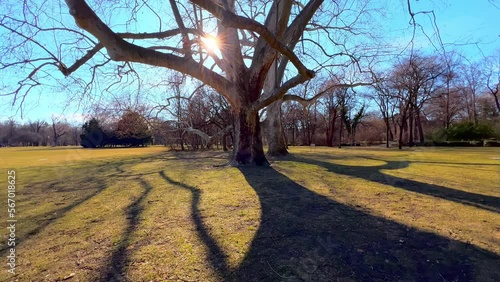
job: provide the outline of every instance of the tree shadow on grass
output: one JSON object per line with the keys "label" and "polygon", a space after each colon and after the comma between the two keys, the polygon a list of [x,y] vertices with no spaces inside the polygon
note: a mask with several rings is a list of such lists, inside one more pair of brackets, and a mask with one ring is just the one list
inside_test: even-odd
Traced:
{"label": "tree shadow on grass", "polygon": [[272,168],[242,168],[241,171],[260,199],[262,213],[260,226],[249,251],[240,268],[232,273],[231,278],[240,281],[388,281],[468,281],[479,279],[485,281],[499,281],[500,273],[496,268],[499,261],[498,255],[471,245],[412,228],[383,218],[371,215],[310,191]]}
{"label": "tree shadow on grass", "polygon": [[311,191],[295,182],[272,168],[245,167],[240,170],[257,194],[261,205],[261,221],[246,257],[237,269],[229,269],[226,256],[215,240],[210,234],[202,219],[198,206],[201,194],[199,189],[171,179],[163,171],[159,174],[166,182],[188,190],[192,193],[192,215],[198,234],[207,247],[209,262],[222,281],[420,281],[470,281],[477,278],[486,281],[499,281],[500,274],[495,267],[499,260],[498,255],[471,245],[412,228],[380,217],[374,216],[339,203]]}
{"label": "tree shadow on grass", "polygon": [[[381,170],[394,170],[408,167],[411,161],[384,161],[386,164],[378,166],[352,166],[336,164],[324,161],[296,156],[289,156],[288,160],[310,164],[322,167],[331,172],[350,176],[392,186],[398,188],[439,198],[463,204],[472,206],[490,211],[500,213],[500,198],[493,196],[480,194],[459,190],[443,186],[425,183],[386,174]],[[383,160],[371,159],[381,161]]]}
{"label": "tree shadow on grass", "polygon": [[127,266],[129,262],[127,248],[130,244],[131,235],[136,231],[139,224],[140,216],[144,208],[143,203],[144,200],[152,190],[152,186],[143,179],[139,178],[137,180],[144,189],[141,195],[133,202],[128,207],[126,213],[128,224],[121,241],[111,256],[109,264],[106,267],[99,281],[106,282],[116,282],[129,281],[126,275]]}
{"label": "tree shadow on grass", "polygon": [[413,163],[429,164],[434,165],[449,165],[468,166],[487,166],[500,167],[500,165],[496,164],[488,163],[482,163],[462,162],[448,162],[430,161],[410,161]]}
{"label": "tree shadow on grass", "polygon": [[226,261],[226,256],[217,244],[215,240],[210,235],[202,220],[199,209],[199,205],[201,192],[198,188],[190,186],[172,179],[165,174],[162,170],[159,175],[169,184],[174,185],[180,188],[188,190],[192,194],[191,209],[191,215],[197,231],[200,238],[208,249],[208,258],[212,267],[219,276],[219,278],[223,279],[229,277],[229,269],[228,265]]}
{"label": "tree shadow on grass", "polygon": [[[87,172],[87,176],[80,182],[68,185],[73,180],[65,178],[53,181],[52,183],[43,183],[43,182],[31,184],[41,186],[40,191],[32,192],[27,190],[22,193],[25,196],[34,197],[38,194],[47,194],[49,198],[52,192],[75,192],[76,198],[70,203],[61,207],[41,214],[37,214],[24,218],[25,221],[31,221],[36,222],[36,227],[28,232],[24,235],[18,235],[16,238],[16,246],[20,246],[25,241],[43,231],[48,226],[56,220],[63,217],[69,212],[88,201],[99,194],[107,188],[106,182],[106,178],[99,175],[93,175]],[[118,173],[107,176],[107,178],[116,177],[128,177],[143,176],[147,174],[126,174],[127,171],[122,168],[123,165],[137,163],[137,159],[132,161],[126,161],[106,163],[96,167],[91,171],[107,171],[110,164]],[[0,256],[10,247],[2,244],[0,251]],[[85,188],[81,184],[86,182],[91,183],[95,182],[96,184]],[[90,190],[94,191],[88,192]]]}
{"label": "tree shadow on grass", "polygon": [[[36,222],[37,226],[33,229],[28,231],[25,235],[23,235],[16,237],[16,247],[20,247],[25,241],[43,231],[45,228],[56,220],[65,216],[69,212],[82,204],[83,204],[101,192],[107,187],[105,181],[100,179],[96,179],[97,185],[91,190],[95,190],[88,194],[75,200],[71,203],[63,206],[57,209],[48,211],[48,212],[26,218],[23,220]],[[0,251],[0,256],[9,248],[6,244]],[[72,189],[72,191],[80,191],[80,189]]]}

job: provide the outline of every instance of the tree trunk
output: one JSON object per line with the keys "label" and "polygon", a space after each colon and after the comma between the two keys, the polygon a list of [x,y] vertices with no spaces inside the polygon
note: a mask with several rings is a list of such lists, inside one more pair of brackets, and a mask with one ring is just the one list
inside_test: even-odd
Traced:
{"label": "tree trunk", "polygon": [[413,147],[414,145],[414,110],[412,106],[409,113],[408,122],[409,123],[408,126],[409,126],[408,130],[409,136],[408,134],[408,139],[409,147]]}
{"label": "tree trunk", "polygon": [[394,114],[391,118],[393,126],[394,134],[393,136],[392,134],[392,130],[391,133],[391,141],[395,140],[394,139],[394,136],[397,136],[398,130],[398,126],[394,116]]}
{"label": "tree trunk", "polygon": [[421,110],[417,109],[416,120],[418,130],[420,145],[422,145],[423,146],[425,142],[423,127],[422,125],[420,111]]}
{"label": "tree trunk", "polygon": [[389,142],[390,136],[390,130],[389,117],[387,116],[385,117],[384,118],[384,119],[386,127],[386,148],[389,148],[390,146]]}
{"label": "tree trunk", "polygon": [[331,129],[327,130],[327,138],[326,142],[328,147],[333,147],[334,136],[335,132],[336,111],[334,115],[329,121],[330,123],[330,128]]}
{"label": "tree trunk", "polygon": [[341,148],[342,144],[342,138],[343,122],[343,118],[340,119],[339,134],[339,143],[338,148]]}
{"label": "tree trunk", "polygon": [[179,140],[181,148],[182,152],[183,151],[185,150],[184,145],[184,141],[182,135],[183,135],[181,131],[180,135]]}
{"label": "tree trunk", "polygon": [[399,137],[398,144],[398,148],[401,150],[403,146],[403,123],[402,123],[399,130]]}
{"label": "tree trunk", "polygon": [[236,141],[234,149],[234,156],[232,162],[235,165],[239,165],[254,164],[259,166],[266,165],[270,165],[264,154],[261,132],[260,123],[258,113],[248,113],[248,111],[243,108],[235,115],[237,116],[235,132]]}
{"label": "tree trunk", "polygon": [[286,146],[282,124],[281,119],[281,107],[282,101],[280,100],[268,106],[267,111],[267,127],[266,134],[268,145],[268,155],[275,156],[283,156],[288,154]]}
{"label": "tree trunk", "polygon": [[401,115],[401,119],[399,127],[399,133],[398,148],[401,150],[403,146],[403,138],[404,130],[406,127],[406,111]]}
{"label": "tree trunk", "polygon": [[226,151],[224,152],[228,151],[227,142],[227,134],[223,134],[222,137],[222,141],[223,151]]}
{"label": "tree trunk", "polygon": [[474,120],[474,125],[477,125],[478,123],[477,111],[476,104],[476,96],[475,91],[473,91],[472,96],[472,107],[474,119],[473,122]]}
{"label": "tree trunk", "polygon": [[449,81],[447,84],[446,102],[446,108],[445,127],[446,131],[449,127],[451,123],[450,108],[450,90]]}
{"label": "tree trunk", "polygon": [[495,104],[499,113],[500,113],[500,102],[498,96],[498,91],[494,92],[495,91],[491,91],[492,96],[493,95],[495,102]]}

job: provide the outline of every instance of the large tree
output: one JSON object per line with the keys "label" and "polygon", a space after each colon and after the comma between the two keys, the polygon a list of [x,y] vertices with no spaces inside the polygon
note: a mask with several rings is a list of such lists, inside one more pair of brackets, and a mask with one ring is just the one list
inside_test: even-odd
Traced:
{"label": "large tree", "polygon": [[[113,82],[107,87],[95,82],[111,74],[99,75],[103,68],[113,69],[115,78],[122,83],[132,75],[142,81],[141,73],[148,65],[176,71],[192,77],[213,88],[228,101],[235,115],[235,151],[233,163],[262,165],[268,163],[264,154],[259,119],[259,111],[277,101],[286,100],[288,90],[315,77],[317,70],[343,68],[353,63],[358,64],[361,57],[369,55],[374,49],[362,48],[366,42],[358,37],[367,35],[370,27],[368,0],[326,2],[319,0],[296,1],[282,0],[260,2],[225,0],[220,1],[202,0],[182,1],[170,0],[168,6],[162,1],[125,1],[120,6],[101,1],[66,0],[66,8],[55,2],[45,2],[41,6],[37,2],[25,1],[23,7],[18,10],[13,6],[0,19],[0,26],[8,32],[2,47],[2,68],[23,69],[27,75],[17,82],[9,77],[10,90],[3,94],[12,95],[14,101],[21,101],[38,86],[55,80],[66,90],[87,94],[113,89]],[[62,82],[54,73],[57,68],[68,80]],[[358,23],[367,28],[363,30],[353,30],[353,25]],[[269,113],[277,113],[276,109],[270,108]],[[353,56],[358,51],[363,56]]]}
{"label": "large tree", "polygon": [[436,57],[416,54],[409,54],[411,55],[395,65],[391,77],[392,83],[398,94],[396,96],[400,104],[400,120],[399,147],[401,150],[402,144],[403,131],[406,127],[408,134],[408,142],[410,147],[414,145],[414,132],[415,128],[418,130],[419,140],[422,145],[424,141],[424,135],[422,123],[422,107],[430,100],[435,98],[440,93],[436,90],[440,88],[440,78],[444,73],[446,69]]}
{"label": "large tree", "polygon": [[145,145],[149,143],[151,139],[151,134],[147,124],[145,118],[135,111],[128,109],[117,122],[114,132],[116,136],[118,143],[126,145],[134,146]]}
{"label": "large tree", "polygon": [[485,59],[484,63],[485,67],[486,85],[489,93],[493,96],[496,107],[500,114],[500,96],[499,92],[500,84],[500,48],[494,53],[496,54],[489,57]]}

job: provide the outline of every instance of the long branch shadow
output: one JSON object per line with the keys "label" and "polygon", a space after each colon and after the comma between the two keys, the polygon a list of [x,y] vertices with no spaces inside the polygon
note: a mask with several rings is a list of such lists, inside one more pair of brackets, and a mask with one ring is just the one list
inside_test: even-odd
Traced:
{"label": "long branch shadow", "polygon": [[131,236],[138,228],[140,215],[144,209],[143,204],[144,200],[152,190],[152,186],[147,182],[141,178],[136,181],[138,181],[144,189],[143,193],[133,202],[128,206],[126,214],[127,214],[128,225],[126,230],[120,243],[113,253],[110,260],[109,264],[104,268],[104,272],[101,276],[100,281],[105,282],[117,282],[130,281],[126,276],[127,265],[129,261],[127,249],[130,243]]}
{"label": "long branch shadow", "polygon": [[214,269],[223,281],[332,281],[339,280],[362,281],[473,281],[479,273],[482,281],[498,281],[500,274],[495,268],[499,260],[498,255],[471,245],[414,229],[383,218],[371,215],[334,201],[311,191],[271,168],[256,168],[248,167],[241,170],[246,179],[256,192],[261,204],[261,223],[248,252],[240,267],[236,269],[228,269],[224,253],[211,236],[201,217],[198,206],[201,194],[199,189],[171,179],[163,171],[159,174],[168,183],[192,192],[191,210],[193,219],[200,237],[209,250],[208,259]]}
{"label": "long branch shadow", "polygon": [[307,189],[272,168],[257,168],[247,167],[240,170],[256,192],[260,200],[262,213],[260,226],[242,265],[224,280],[247,281],[433,281],[471,281],[477,279],[483,281],[500,281],[500,273],[496,267],[500,259],[498,255],[471,245],[430,233],[417,230],[380,217],[374,216],[332,200]]}
{"label": "long branch shadow", "polygon": [[[70,204],[54,210],[51,210],[45,213],[31,217],[28,217],[24,220],[32,220],[36,222],[37,226],[33,229],[29,231],[24,235],[16,237],[16,246],[19,247],[27,240],[31,238],[44,230],[48,226],[56,220],[65,216],[69,212],[93,198],[103,191],[107,187],[105,182],[101,179],[96,179],[97,184],[94,191]],[[0,249],[0,255],[2,255],[9,247],[6,245]]]}
{"label": "long branch shadow", "polygon": [[290,156],[289,160],[310,164],[322,167],[333,173],[342,174],[383,184],[387,184],[394,187],[443,199],[499,213],[500,211],[500,198],[493,196],[486,195],[463,191],[443,186],[426,183],[385,174],[381,170],[391,170],[404,168],[408,166],[411,162],[403,161],[383,161],[387,163],[380,166],[352,166],[329,163],[329,162],[316,159],[312,159],[296,156]]}
{"label": "long branch shadow", "polygon": [[[68,179],[58,180],[51,184],[41,182],[46,187],[41,190],[45,193],[50,193],[54,191],[59,192],[77,192],[78,196],[83,195],[82,197],[75,200],[71,203],[45,213],[27,217],[23,220],[30,220],[35,221],[37,225],[34,229],[30,230],[24,235],[16,236],[16,245],[20,246],[27,240],[40,233],[52,223],[56,220],[63,217],[74,209],[90,200],[99,194],[107,188],[106,182],[103,177],[88,176],[82,181],[91,183],[96,181],[96,185],[89,188],[82,189],[82,187],[77,185],[66,187]],[[118,173],[110,176],[111,177],[130,177],[135,175],[123,175],[127,172],[121,168],[122,165],[135,162],[123,162],[112,162],[103,164],[97,167],[97,170],[105,169],[109,164],[113,164]],[[5,244],[0,249],[0,255],[3,255],[5,251],[10,248]],[[29,196],[32,194],[36,194],[41,192],[31,192],[27,191],[22,194]],[[87,194],[81,193],[84,190],[95,190]],[[144,174],[139,175],[143,176]]]}
{"label": "long branch shadow", "polygon": [[199,209],[200,196],[201,194],[200,190],[196,188],[174,180],[169,177],[162,170],[159,175],[168,183],[176,186],[180,188],[188,190],[192,194],[191,209],[191,215],[197,231],[200,238],[208,249],[208,258],[213,270],[218,274],[220,279],[226,279],[229,275],[229,268],[227,263],[226,256],[217,243],[211,236],[208,231],[201,217]]}
{"label": "long branch shadow", "polygon": [[474,163],[468,162],[470,163],[464,162],[447,162],[429,161],[410,161],[413,163],[431,164],[433,165],[437,164],[438,165],[450,165],[469,166],[488,166],[499,167],[500,165],[496,164],[488,163]]}

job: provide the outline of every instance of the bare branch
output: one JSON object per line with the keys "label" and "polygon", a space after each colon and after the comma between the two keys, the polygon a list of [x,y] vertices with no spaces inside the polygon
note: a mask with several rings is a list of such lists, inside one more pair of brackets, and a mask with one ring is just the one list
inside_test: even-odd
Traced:
{"label": "bare branch", "polygon": [[137,62],[157,66],[169,68],[192,76],[211,86],[237,106],[239,103],[239,98],[235,95],[235,91],[232,91],[233,85],[222,76],[208,69],[190,58],[184,58],[170,54],[166,54],[132,44],[126,41],[121,37],[112,31],[107,25],[103,23],[91,8],[87,4],[85,1],[73,0],[67,0],[66,2],[73,17],[78,25],[99,39],[99,40],[107,50],[108,54],[112,60]]}
{"label": "bare branch", "polygon": [[220,19],[224,26],[229,27],[244,29],[258,33],[269,45],[287,57],[297,69],[301,75],[308,79],[314,77],[314,73],[306,68],[295,54],[284,44],[276,38],[270,30],[263,25],[251,19],[236,15],[235,14],[225,10],[211,1],[207,0],[193,0],[193,2],[210,12]]}
{"label": "bare branch", "polygon": [[361,86],[370,86],[374,84],[372,83],[365,83],[361,82],[359,83],[354,83],[348,84],[350,83],[340,84],[334,84],[329,86],[325,89],[319,92],[312,97],[310,98],[304,98],[300,96],[291,94],[284,95],[283,97],[283,101],[294,101],[298,102],[304,106],[305,108],[309,105],[314,103],[317,99],[328,93],[332,90],[334,89],[351,88]]}
{"label": "bare branch", "polygon": [[66,76],[67,76],[74,72],[75,71],[89,60],[97,53],[101,50],[103,46],[99,42],[95,47],[88,51],[86,55],[76,61],[73,65],[68,68],[62,63],[59,66],[60,71]]}

